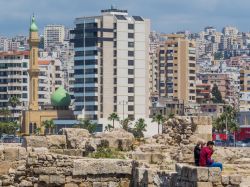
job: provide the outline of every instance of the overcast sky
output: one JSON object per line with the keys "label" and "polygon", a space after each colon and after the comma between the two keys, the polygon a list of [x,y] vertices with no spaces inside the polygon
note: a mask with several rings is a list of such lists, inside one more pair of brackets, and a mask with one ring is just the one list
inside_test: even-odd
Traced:
{"label": "overcast sky", "polygon": [[88,16],[99,15],[101,9],[109,8],[111,4],[115,5],[117,8],[126,9],[128,10],[130,15],[139,15],[151,19],[151,29],[157,31],[167,33],[183,30],[198,31],[202,30],[206,26],[215,26],[219,31],[223,26],[230,25],[237,26],[242,31],[250,31],[250,0],[0,0],[0,35],[13,36],[19,34],[28,34],[28,30],[30,17],[34,11],[41,34],[43,27],[47,24],[63,24],[69,27],[73,27],[74,18],[82,16]]}

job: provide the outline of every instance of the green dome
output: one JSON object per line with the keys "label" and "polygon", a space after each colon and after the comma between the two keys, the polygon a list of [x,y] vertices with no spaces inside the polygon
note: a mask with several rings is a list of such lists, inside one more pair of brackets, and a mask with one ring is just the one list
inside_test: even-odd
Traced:
{"label": "green dome", "polygon": [[33,15],[32,20],[30,27],[30,32],[38,32],[38,28],[35,22],[35,19]]}
{"label": "green dome", "polygon": [[70,105],[71,101],[70,95],[67,92],[61,85],[52,95],[51,98],[51,104],[56,107],[68,107]]}

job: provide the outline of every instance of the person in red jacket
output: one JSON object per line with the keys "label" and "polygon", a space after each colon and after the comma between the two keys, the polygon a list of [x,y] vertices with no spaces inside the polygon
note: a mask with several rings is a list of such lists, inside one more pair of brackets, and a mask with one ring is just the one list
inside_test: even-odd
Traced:
{"label": "person in red jacket", "polygon": [[221,170],[222,172],[223,168],[222,163],[216,162],[213,161],[211,157],[212,157],[213,151],[214,142],[212,141],[208,141],[207,144],[207,146],[202,148],[200,154],[200,156],[199,165],[205,167],[219,167]]}

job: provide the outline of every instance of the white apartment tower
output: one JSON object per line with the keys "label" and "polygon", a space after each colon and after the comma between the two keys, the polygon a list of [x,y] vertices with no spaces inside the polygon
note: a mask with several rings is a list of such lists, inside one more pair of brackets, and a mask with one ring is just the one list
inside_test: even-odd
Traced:
{"label": "white apartment tower", "polygon": [[70,32],[74,36],[71,40],[74,44],[75,53],[74,66],[74,75],[75,81],[74,88],[75,104],[75,113],[81,117],[96,120],[100,124],[107,119],[110,114],[114,112],[118,114],[121,119],[128,117],[136,119],[141,118],[147,118],[149,115],[149,62],[149,43],[150,21],[139,16],[129,16],[126,10],[120,10],[112,7],[107,10],[101,10],[102,14],[98,16],[75,18],[75,29]]}
{"label": "white apartment tower", "polygon": [[65,27],[62,25],[47,25],[44,29],[44,47],[45,49],[49,47],[53,47],[56,44],[62,44],[65,38]]}

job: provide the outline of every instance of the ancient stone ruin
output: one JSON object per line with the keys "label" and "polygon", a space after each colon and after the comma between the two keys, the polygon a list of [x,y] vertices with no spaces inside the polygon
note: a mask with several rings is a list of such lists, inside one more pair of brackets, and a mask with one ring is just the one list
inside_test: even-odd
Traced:
{"label": "ancient stone ruin", "polygon": [[[83,187],[151,187],[155,186],[164,187],[198,187],[247,186],[250,168],[248,154],[249,156],[250,150],[237,148],[226,149],[217,149],[215,158],[224,163],[225,169],[222,174],[218,168],[213,168],[197,167],[193,166],[193,152],[194,144],[200,139],[210,140],[211,135],[207,129],[211,128],[211,122],[209,118],[199,117],[201,118],[176,118],[168,120],[163,126],[163,133],[140,142],[134,140],[133,135],[122,129],[114,129],[113,131],[90,135],[88,131],[83,129],[63,129],[62,135],[34,136],[27,136],[22,144],[1,144],[0,149],[0,186],[10,186],[27,187],[36,186],[44,187],[48,186]],[[101,158],[97,159],[89,156],[98,151],[99,147],[106,147],[118,151],[122,158]]]}

